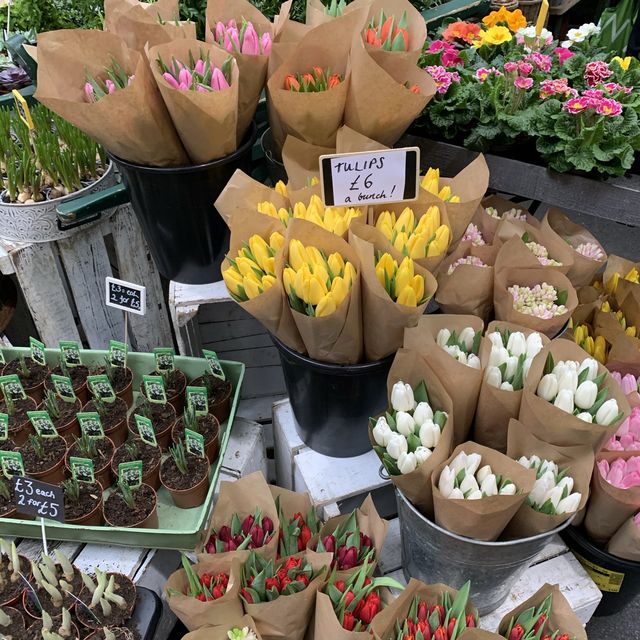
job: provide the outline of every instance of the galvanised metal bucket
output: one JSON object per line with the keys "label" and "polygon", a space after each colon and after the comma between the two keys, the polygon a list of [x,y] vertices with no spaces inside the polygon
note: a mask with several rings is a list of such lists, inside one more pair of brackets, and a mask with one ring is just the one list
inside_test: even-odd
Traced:
{"label": "galvanised metal bucket", "polygon": [[400,490],[396,489],[396,494],[402,541],[402,565],[406,579],[412,576],[429,584],[441,582],[459,590],[467,580],[471,581],[470,598],[481,616],[494,611],[505,601],[515,583],[553,536],[569,526],[573,517],[552,531],[535,536],[511,541],[488,542],[478,541],[452,533],[435,524],[414,508]]}

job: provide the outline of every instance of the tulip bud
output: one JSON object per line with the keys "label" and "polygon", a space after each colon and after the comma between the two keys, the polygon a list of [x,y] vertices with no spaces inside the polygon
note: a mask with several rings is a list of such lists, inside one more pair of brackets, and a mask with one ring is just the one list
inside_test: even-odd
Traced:
{"label": "tulip bud", "polygon": [[402,411],[398,411],[395,417],[396,421],[396,428],[399,433],[406,437],[413,434],[416,428],[416,424],[413,418],[409,413]]}
{"label": "tulip bud", "polygon": [[593,358],[586,358],[580,365],[578,372],[579,374],[586,369],[588,369],[587,380],[592,381],[598,376],[598,362]]}
{"label": "tulip bud", "polygon": [[506,484],[499,490],[499,495],[515,495],[516,493],[516,487],[514,483],[510,482]]}
{"label": "tulip bud", "polygon": [[512,629],[509,636],[508,640],[522,640],[525,634],[525,631],[522,625],[516,623]]}
{"label": "tulip bud", "polygon": [[480,486],[480,490],[485,496],[489,497],[494,496],[498,494],[497,482],[495,474],[489,474],[483,481]]}
{"label": "tulip bud", "polygon": [[555,510],[562,498],[563,490],[561,487],[556,486],[549,491],[546,496],[546,501],[550,501]]}
{"label": "tulip bud", "polygon": [[439,330],[436,340],[438,345],[442,347],[445,347],[447,343],[451,336],[451,332],[448,329],[444,328]]}
{"label": "tulip bud", "polygon": [[556,514],[560,515],[567,513],[569,514],[575,512],[578,508],[582,497],[581,493],[577,492],[569,495],[565,498],[560,500],[556,508]]}
{"label": "tulip bud", "polygon": [[476,453],[471,454],[467,455],[465,466],[467,474],[474,475],[478,469],[480,464],[482,460],[481,455]]}
{"label": "tulip bud", "polygon": [[567,368],[558,376],[558,387],[559,391],[565,390],[569,390],[573,393],[576,391],[578,383],[578,376],[577,371]]}
{"label": "tulip bud", "polygon": [[488,338],[493,346],[500,348],[504,347],[501,334],[499,332],[495,331],[487,335]]}
{"label": "tulip bud", "polygon": [[485,373],[485,380],[487,384],[495,388],[499,388],[502,382],[502,376],[500,371],[498,367],[493,365],[486,368]]}
{"label": "tulip bud", "polygon": [[558,393],[558,381],[556,375],[552,373],[543,376],[540,381],[537,388],[536,394],[540,397],[549,402],[553,402]]}
{"label": "tulip bud", "polygon": [[419,402],[416,407],[413,414],[413,418],[416,424],[420,426],[428,420],[433,420],[433,411],[430,405],[426,402]]}
{"label": "tulip bud", "polygon": [[447,498],[452,499],[464,499],[464,495],[460,489],[458,488],[454,488]]}
{"label": "tulip bud", "polygon": [[479,489],[470,493],[466,498],[468,500],[475,500],[482,499],[483,496],[481,491]]}
{"label": "tulip bud", "polygon": [[475,338],[476,333],[473,328],[469,327],[465,327],[460,333],[459,338],[459,343],[463,345],[466,352],[471,352]]}
{"label": "tulip bud", "polygon": [[394,433],[391,437],[387,445],[387,452],[393,459],[398,460],[401,454],[407,453],[408,447],[406,438],[398,433]]}
{"label": "tulip bud", "polygon": [[461,451],[453,460],[450,464],[451,469],[457,474],[461,469],[466,469],[467,463],[467,456],[465,452]]}
{"label": "tulip bud", "polygon": [[525,380],[526,381],[533,359],[532,357],[528,357],[524,360],[523,365],[523,380]]}
{"label": "tulip bud", "polygon": [[416,405],[413,392],[411,386],[400,381],[394,384],[391,395],[391,405],[395,411],[413,411]]}
{"label": "tulip bud", "polygon": [[514,390],[512,384],[509,382],[505,381],[500,385],[500,389],[503,390],[508,391],[512,391]]}
{"label": "tulip bud", "polygon": [[454,485],[456,474],[457,473],[446,464],[440,475],[438,483],[438,488],[444,498],[449,498],[451,494],[454,489]]}
{"label": "tulip bud", "polygon": [[564,388],[560,390],[554,402],[554,406],[568,413],[573,413],[574,407],[574,393],[569,389]]}
{"label": "tulip bud", "polygon": [[470,354],[467,356],[467,360],[466,364],[470,367],[479,370],[481,369],[481,363],[479,357],[474,354]]}
{"label": "tulip bud", "polygon": [[593,422],[593,416],[588,412],[581,412],[576,415],[576,417],[586,422],[591,423]]}
{"label": "tulip bud", "polygon": [[387,446],[393,434],[393,432],[387,422],[386,418],[383,416],[377,419],[377,421],[372,431],[374,439],[379,446],[383,447]]}
{"label": "tulip bud", "polygon": [[532,332],[526,339],[526,346],[527,344],[526,352],[527,358],[533,358],[542,350],[543,346],[541,335],[537,332]]}
{"label": "tulip bud", "polygon": [[519,359],[517,356],[512,356],[507,357],[505,372],[505,380],[511,381],[514,377],[516,373],[518,367]]}
{"label": "tulip bud", "polygon": [[566,493],[569,494],[572,492],[574,485],[574,481],[572,477],[568,476],[564,476],[556,485],[564,490],[566,489]]}
{"label": "tulip bud", "polygon": [[590,409],[594,404],[596,400],[598,392],[598,386],[592,381],[586,380],[577,387],[574,398],[575,406],[581,409]]}
{"label": "tulip bud", "polygon": [[523,332],[513,332],[509,337],[507,344],[507,349],[512,356],[518,357],[521,355],[526,353],[527,349],[527,342]]}
{"label": "tulip bud", "polygon": [[415,456],[418,467],[427,460],[432,454],[431,450],[423,446],[416,447]]}
{"label": "tulip bud", "polygon": [[509,353],[505,347],[497,347],[493,344],[490,354],[489,359],[488,366],[494,366],[498,367],[502,364],[506,362],[509,356]]}
{"label": "tulip bud", "polygon": [[612,398],[603,403],[596,413],[595,418],[595,422],[600,425],[607,426],[613,423],[619,414],[619,408],[616,399]]}
{"label": "tulip bud", "polygon": [[480,468],[476,474],[476,476],[477,482],[481,484],[485,479],[488,476],[492,473],[492,470],[490,465],[484,465],[484,466]]}
{"label": "tulip bud", "polygon": [[422,446],[429,449],[433,449],[437,444],[440,434],[440,429],[432,420],[428,420],[423,424],[421,426],[419,432],[419,436]]}
{"label": "tulip bud", "polygon": [[479,489],[478,483],[473,475],[466,475],[460,484],[460,490],[465,494],[475,491]]}
{"label": "tulip bud", "polygon": [[404,453],[399,456],[397,462],[397,466],[401,474],[406,474],[410,473],[416,469],[417,463],[416,457],[414,453]]}

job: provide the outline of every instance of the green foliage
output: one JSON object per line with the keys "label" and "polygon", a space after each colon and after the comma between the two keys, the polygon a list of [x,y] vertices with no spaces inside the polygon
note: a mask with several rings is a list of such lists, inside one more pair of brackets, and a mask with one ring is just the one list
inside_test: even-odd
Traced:
{"label": "green foliage", "polygon": [[[11,9],[11,20],[10,27],[12,31],[26,31],[33,28],[39,33],[51,30],[70,28],[102,28],[103,20],[103,0],[14,0]],[[4,7],[0,13],[0,28],[5,29],[7,25],[7,11]]]}

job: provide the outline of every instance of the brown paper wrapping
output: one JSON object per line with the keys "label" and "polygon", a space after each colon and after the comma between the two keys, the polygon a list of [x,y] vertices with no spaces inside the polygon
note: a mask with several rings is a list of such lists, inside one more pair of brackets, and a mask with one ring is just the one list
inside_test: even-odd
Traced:
{"label": "brown paper wrapping", "polygon": [[607,550],[611,554],[621,558],[635,562],[640,562],[640,527],[634,522],[634,518],[632,517],[621,526],[608,543]]}
{"label": "brown paper wrapping", "polygon": [[338,619],[333,607],[330,597],[324,593],[319,592],[316,597],[315,610],[308,636],[306,640],[366,640],[371,639],[371,635],[370,631],[362,632],[349,631],[343,628]]}
{"label": "brown paper wrapping", "polygon": [[[539,227],[540,221],[531,214],[528,209],[524,208],[520,204],[496,195],[492,195],[483,199],[479,210],[474,221],[477,219],[483,235],[487,243],[492,243],[498,229],[503,221],[502,216],[508,211],[515,209],[520,209],[526,216],[526,223],[532,226]],[[492,207],[496,209],[501,217],[499,220],[485,213],[487,207]]]}
{"label": "brown paper wrapping", "polygon": [[262,640],[262,636],[257,631],[255,623],[251,617],[247,615],[235,616],[229,626],[205,627],[189,633],[184,636],[182,640],[228,640],[228,631],[234,628],[242,628],[247,627],[255,633],[258,640]]}
{"label": "brown paper wrapping", "polygon": [[307,0],[305,19],[306,26],[315,27],[330,21],[334,19],[334,17],[327,15],[325,11],[325,5],[319,0]]}
{"label": "brown paper wrapping", "polygon": [[[457,447],[446,462],[439,465],[432,474],[432,485],[436,523],[451,532],[474,539],[484,541],[496,541],[524,502],[535,481],[535,473],[523,467],[503,454],[472,442],[466,442]],[[475,500],[444,499],[438,488],[438,482],[443,468],[453,460],[462,450],[467,454],[477,453],[482,456],[481,467],[487,464],[491,466],[493,472],[509,479],[516,485],[518,494],[511,496],[493,496]]]}
{"label": "brown paper wrapping", "polygon": [[[437,287],[437,282],[431,273],[414,263],[414,274],[424,277],[426,302],[416,307],[411,307],[399,304],[393,301],[384,287],[379,281],[375,271],[375,261],[376,251],[388,252],[399,266],[403,259],[403,254],[376,243],[357,236],[352,230],[350,237],[350,243],[357,253],[361,267],[362,301],[364,351],[366,361],[380,360],[394,353],[403,345],[405,327],[415,326],[425,310]],[[365,229],[383,235],[374,228],[361,224],[361,231]]]}
{"label": "brown paper wrapping", "polygon": [[532,596],[502,618],[498,628],[498,633],[505,634],[512,619],[518,617],[521,613],[530,608],[537,608],[551,593],[552,601],[550,615],[544,632],[551,634],[557,631],[568,635],[573,640],[587,640],[587,635],[583,625],[574,612],[571,606],[561,592],[558,585],[545,584]]}
{"label": "brown paper wrapping", "polygon": [[[355,130],[388,146],[395,144],[436,93],[436,86],[431,77],[409,60],[402,57],[389,56],[387,51],[367,50],[362,39],[354,40],[350,53],[351,79],[345,109],[344,120],[345,124]],[[417,85],[420,89],[420,95],[410,91],[406,84],[410,86]],[[371,99],[371,88],[375,88],[376,100]]]}
{"label": "brown paper wrapping", "polygon": [[[510,419],[518,417],[522,396],[522,390],[509,391],[496,388],[488,384],[483,378],[479,395],[475,419],[474,440],[478,443],[497,450],[503,453],[507,452],[507,436]],[[488,325],[485,336],[497,330],[509,329],[511,332],[520,331],[527,337],[534,331],[511,323],[495,321]],[[488,363],[492,345],[488,339],[481,344],[480,355],[482,363]],[[549,343],[549,339],[540,333],[544,347]]]}
{"label": "brown paper wrapping", "polygon": [[[596,464],[593,471],[591,489],[591,497],[588,504],[583,525],[590,538],[598,544],[603,544],[610,540],[623,523],[640,509],[640,487],[635,487],[628,489],[621,489],[612,485],[603,478]],[[616,452],[603,452],[596,455],[596,463],[601,460],[607,460],[610,464],[618,458],[626,460],[637,456],[638,451],[618,451]]]}
{"label": "brown paper wrapping", "polygon": [[[640,377],[640,340],[620,332],[613,336],[610,342],[611,346],[607,360],[607,368],[613,371],[618,371],[623,373],[631,373],[637,377]],[[600,328],[595,333],[604,333]]]}
{"label": "brown paper wrapping", "polygon": [[[603,267],[607,260],[605,249],[596,238],[584,227],[571,221],[560,209],[550,208],[541,223],[541,229],[550,231],[557,235],[560,240],[569,244],[572,249],[573,263],[567,274],[575,287],[589,285],[593,280],[597,272]],[[596,244],[601,249],[605,257],[601,262],[585,257],[574,250],[579,244],[588,242]]]}
{"label": "brown paper wrapping", "polygon": [[[587,503],[592,472],[595,458],[590,446],[558,447],[544,442],[531,433],[525,425],[517,420],[513,419],[509,423],[508,447],[507,452],[508,457],[517,460],[522,456],[530,457],[535,454],[543,460],[549,460],[555,462],[560,469],[569,468],[568,475],[574,479],[574,485],[573,492],[579,492],[583,494],[576,513],[580,513]],[[506,527],[505,535],[511,538],[523,538],[547,532],[557,527],[570,518],[574,514],[566,514],[553,516],[541,513],[535,510],[525,501],[515,516]]]}
{"label": "brown paper wrapping", "polygon": [[640,262],[634,262],[613,254],[608,256],[603,278],[603,284],[607,285],[615,273],[620,274],[616,295],[618,300],[622,301],[623,299],[631,289],[640,289],[640,285],[624,280],[624,277],[633,267],[640,268]]}
{"label": "brown paper wrapping", "polygon": [[[266,80],[269,55],[250,55],[239,53],[232,53],[238,65],[240,80],[238,98],[238,108],[237,127],[238,143],[243,138],[254,116],[260,96]],[[242,24],[243,18],[254,25],[259,37],[266,32],[273,34],[273,25],[255,6],[246,0],[207,0],[205,38],[207,42],[214,43],[214,31],[217,20],[227,24],[230,19],[234,19],[238,25]],[[229,55],[224,48],[219,48]]]}
{"label": "brown paper wrapping", "polygon": [[[134,163],[155,166],[174,166],[188,164],[188,159],[152,76],[144,56],[127,48],[119,37],[109,33],[92,30],[62,30],[39,35],[39,55],[37,100],[88,134],[117,156]],[[104,78],[106,68],[115,58],[129,74],[135,74],[135,79],[130,86],[91,104],[84,102],[84,90],[87,74]]]}
{"label": "brown paper wrapping", "polygon": [[[403,493],[412,504],[429,518],[433,518],[433,498],[431,486],[431,477],[434,469],[449,457],[452,449],[454,427],[452,402],[435,372],[418,352],[405,349],[399,349],[390,370],[387,381],[389,404],[393,385],[399,381],[410,384],[415,389],[423,380],[426,385],[432,409],[446,411],[448,418],[442,430],[440,439],[431,456],[413,472],[396,476],[391,476],[391,480]],[[368,435],[373,447],[376,443],[370,426]]]}
{"label": "brown paper wrapping", "polygon": [[[551,403],[536,395],[537,386],[544,373],[544,368],[548,353],[551,353],[556,364],[562,360],[574,360],[581,362],[589,356],[583,349],[570,340],[560,339],[553,341],[540,352],[534,359],[525,382],[521,406],[518,418],[536,437],[550,444],[563,447],[568,446],[588,445],[596,453],[614,435],[623,419],[630,414],[630,408],[621,388],[608,373],[603,385],[609,390],[607,398],[615,398],[620,410],[624,414],[621,420],[607,427],[586,422],[557,408]],[[607,371],[603,365],[599,364],[598,375]]]}
{"label": "brown paper wrapping", "polygon": [[310,25],[300,23],[296,21],[289,19],[290,12],[293,0],[287,0],[281,4],[279,15],[274,17],[274,37],[268,63],[267,78],[270,78],[273,74],[283,63],[288,58],[293,54],[297,45],[312,28]]}
{"label": "brown paper wrapping", "polygon": [[123,15],[135,7],[140,8],[154,17],[158,23],[160,18],[164,21],[174,21],[179,19],[179,4],[178,0],[158,0],[152,3],[146,2],[139,2],[136,0],[105,0],[104,5],[104,14],[105,12],[104,27],[105,31],[114,31],[117,20]]}
{"label": "brown paper wrapping", "polygon": [[361,152],[385,150],[388,147],[379,142],[364,135],[345,125],[339,128],[337,133],[336,148],[336,153],[344,153]]}
{"label": "brown paper wrapping", "polygon": [[[313,29],[296,45],[291,54],[275,71],[267,83],[267,93],[270,123],[276,149],[281,149],[287,135],[293,135],[302,140],[318,146],[335,147],[337,129],[342,123],[350,80],[348,61],[349,50],[354,30],[360,29],[364,23],[365,9],[355,11]],[[290,74],[310,72],[315,65],[341,75],[345,78],[338,86],[322,92],[302,93],[289,91],[284,88],[285,77]]]}
{"label": "brown paper wrapping", "polygon": [[[353,364],[361,361],[363,352],[362,331],[360,264],[355,250],[339,237],[310,222],[298,219],[289,222],[282,259],[285,264],[288,258],[288,244],[293,239],[299,239],[304,246],[315,246],[327,256],[334,252],[340,253],[344,260],[352,262],[357,273],[349,294],[332,315],[316,318],[291,310],[292,316],[310,358],[324,362],[340,364]],[[282,274],[276,263],[278,278]]]}
{"label": "brown paper wrapping", "polygon": [[[247,301],[238,303],[244,310],[262,323],[269,332],[275,335],[288,346],[300,352],[304,352],[304,344],[295,325],[287,296],[282,285],[281,277],[283,266],[282,250],[276,253],[276,270],[278,282],[258,296]],[[238,252],[249,239],[251,235],[258,234],[267,241],[271,234],[276,231],[284,235],[286,231],[279,220],[266,215],[251,211],[236,210],[231,219],[231,227],[230,248],[222,268],[224,270],[229,266],[228,257],[236,258]]]}
{"label": "brown paper wrapping", "polygon": [[[558,271],[551,269],[530,269],[506,268],[500,271],[497,265],[501,256],[497,256],[494,283],[494,307],[496,319],[511,322],[540,332],[551,338],[555,337],[563,328],[570,318],[577,305],[577,295],[568,278]],[[513,308],[513,299],[507,288],[514,285],[533,287],[543,283],[551,284],[559,292],[565,290],[569,293],[565,305],[567,310],[564,314],[548,319],[544,319],[518,312]]]}
{"label": "brown paper wrapping", "polygon": [[[189,631],[195,630],[207,626],[223,626],[230,629],[236,620],[243,615],[243,606],[239,597],[240,583],[240,575],[236,567],[232,567],[233,554],[215,554],[202,558],[193,568],[200,577],[204,573],[211,573],[215,574],[223,572],[229,575],[229,582],[226,593],[219,599],[207,602],[202,602],[193,597],[188,596],[189,584],[186,573],[183,569],[179,569],[168,577],[164,590],[168,605]],[[174,590],[186,595],[172,595],[169,590]]]}
{"label": "brown paper wrapping", "polygon": [[[498,248],[487,246],[474,246],[469,242],[459,243],[457,248],[441,263],[437,273],[438,288],[436,295],[436,300],[444,313],[449,314],[456,314],[475,315],[486,321],[491,315],[493,308],[494,263]],[[458,266],[450,276],[447,272],[449,267],[459,259],[470,256],[479,257],[488,266],[480,267],[463,264]]]}
{"label": "brown paper wrapping", "polygon": [[404,348],[414,350],[422,355],[436,373],[446,391],[451,398],[453,406],[454,429],[453,447],[466,440],[473,420],[483,375],[482,371],[473,368],[459,362],[437,344],[436,339],[440,329],[446,328],[459,334],[467,325],[476,331],[482,331],[484,327],[482,320],[475,316],[440,314],[431,314],[420,318],[417,327],[405,329]]}
{"label": "brown paper wrapping", "polygon": [[273,521],[275,533],[269,543],[260,548],[257,552],[266,559],[274,559],[277,553],[279,520],[274,500],[267,484],[261,472],[254,472],[235,481],[220,481],[220,492],[212,515],[212,519],[202,544],[196,548],[198,561],[203,561],[212,556],[221,558],[239,555],[245,559],[247,552],[229,552],[210,554],[204,552],[204,546],[214,530],[218,531],[224,525],[230,526],[233,515],[237,513],[241,521],[247,516],[255,513],[256,508],[261,509],[263,517],[269,517]]}
{"label": "brown paper wrapping", "polygon": [[470,629],[466,629],[458,636],[459,640],[504,640],[503,637],[498,634],[494,633],[478,628],[472,628]]}
{"label": "brown paper wrapping", "polygon": [[161,58],[165,64],[170,64],[173,58],[188,64],[190,52],[196,60],[202,51],[203,57],[208,55],[212,64],[220,68],[229,55],[217,47],[191,39],[182,39],[150,48],[148,53],[153,75],[182,142],[193,164],[202,164],[228,155],[236,151],[236,129],[238,114],[238,89],[240,82],[237,64],[232,64],[231,81],[229,89],[204,93],[196,91],[183,91],[172,88],[162,76],[156,59]]}
{"label": "brown paper wrapping", "polygon": [[291,595],[281,596],[270,602],[254,604],[244,604],[245,612],[252,617],[263,640],[303,640],[312,615],[317,593],[323,586],[326,581],[332,557],[331,553],[318,553],[308,550],[302,554],[318,574],[303,591]]}
{"label": "brown paper wrapping", "polygon": [[330,147],[322,147],[310,144],[299,139],[290,135],[286,138],[282,151],[282,158],[288,178],[288,189],[297,190],[307,187],[312,178],[317,178],[319,181],[319,157],[323,155],[335,153],[335,149]]}

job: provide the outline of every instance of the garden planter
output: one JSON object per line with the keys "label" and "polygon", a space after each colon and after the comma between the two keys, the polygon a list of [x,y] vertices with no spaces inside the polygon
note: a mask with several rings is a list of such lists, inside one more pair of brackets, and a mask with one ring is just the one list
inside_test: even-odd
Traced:
{"label": "garden planter", "polygon": [[[174,407],[169,402],[165,405],[150,403],[152,412],[152,420],[157,442],[163,452],[167,449],[171,440],[171,433],[176,421],[176,412]],[[128,419],[128,430],[134,437],[138,437],[139,434],[134,415],[137,414],[144,415],[139,405]]]}
{"label": "garden planter", "polygon": [[[54,620],[61,615],[61,607],[54,605],[51,597],[46,590],[33,584],[38,600],[43,608]],[[22,601],[23,608],[27,616],[33,620],[40,620],[41,617],[34,601],[31,589],[25,589],[23,594]],[[73,567],[74,571],[73,579],[71,582],[73,588],[72,590],[74,597],[81,597],[84,589],[81,573],[77,568]],[[73,596],[63,592],[63,606],[67,608],[72,613],[76,605],[76,601]],[[56,563],[56,578],[64,578],[60,565]],[[26,624],[30,624],[29,619]]]}
{"label": "garden planter", "polygon": [[40,365],[29,358],[25,358],[25,363],[31,374],[29,378],[25,377],[20,370],[21,366],[20,358],[6,364],[2,371],[2,375],[16,374],[21,380],[25,393],[36,401],[36,403],[40,403],[44,397],[44,383],[49,374],[49,370],[46,366]]}
{"label": "garden planter", "polygon": [[366,425],[370,416],[376,415],[385,410],[387,403],[387,377],[394,355],[378,361],[353,365],[330,364],[314,360],[291,349],[274,336],[270,336],[279,352],[287,390],[296,422],[296,431],[306,445],[322,454],[334,457],[350,457],[360,455],[371,450],[367,429],[356,428],[355,425]]}
{"label": "garden planter", "polygon": [[[120,446],[125,440],[127,436],[127,418],[128,408],[124,400],[118,397],[112,404],[106,404],[107,408],[107,412],[105,416],[101,416],[102,424],[105,435],[112,440],[115,447]],[[93,400],[90,400],[83,408],[83,412],[94,412],[97,410]]]}
{"label": "garden planter", "polygon": [[[166,394],[168,403],[174,407],[176,415],[181,415],[184,409],[185,403],[185,395],[187,383],[187,378],[185,374],[178,369],[174,369],[164,381]],[[161,376],[162,374],[157,371],[153,371],[148,374],[154,376]],[[143,393],[143,389],[141,384],[141,393]]]}
{"label": "garden planter", "polygon": [[90,526],[99,526],[103,524],[102,507],[102,487],[99,483],[91,484],[80,483],[80,498],[77,503],[69,501],[65,494],[65,520],[66,524],[70,524]]}
{"label": "garden planter", "polygon": [[[111,464],[111,469],[114,477],[118,478],[118,467],[120,463],[141,460],[143,463],[143,483],[149,485],[155,490],[160,489],[160,475],[161,451],[159,447],[154,447],[147,444],[138,438],[133,438],[118,448],[114,454]],[[137,453],[129,446],[135,444]]]}
{"label": "garden planter", "polygon": [[[86,383],[86,379],[89,374],[89,368],[83,365],[68,368],[68,374],[71,379],[73,388],[76,396],[83,406],[89,399],[89,391]],[[51,375],[57,375],[61,376],[65,375],[60,366],[58,366],[51,370]],[[45,390],[54,390],[54,387],[50,377],[45,380]]]}
{"label": "garden planter", "polygon": [[25,630],[25,620],[23,614],[18,609],[11,607],[3,608],[4,613],[9,616],[10,622],[8,626],[1,628],[2,633],[7,637],[18,639],[23,637]]}
{"label": "garden planter", "polygon": [[[42,622],[39,620],[35,620],[27,630],[22,638],[25,640],[41,640],[42,636]],[[75,623],[71,622],[71,634],[64,640],[80,640],[81,636]],[[60,622],[60,618],[54,620],[52,631],[56,632],[58,628],[55,624]]]}
{"label": "garden planter", "polygon": [[[59,418],[53,420],[54,424],[59,435],[64,438],[68,445],[72,444],[76,438],[80,436],[80,427],[77,419],[76,414],[81,411],[82,405],[79,399],[74,403],[66,403],[58,398],[58,407],[60,408],[61,414]],[[37,408],[41,411],[48,410],[44,402]]]}
{"label": "garden planter", "polygon": [[208,391],[209,412],[215,416],[221,425],[229,416],[231,405],[231,400],[233,388],[229,381],[223,381],[211,374],[198,377],[190,383],[190,386],[201,387],[206,387]]}
{"label": "garden planter", "polygon": [[[122,399],[126,404],[127,408],[133,407],[133,374],[130,368],[126,367],[117,367],[113,366],[112,371],[113,379],[110,379],[111,384],[118,398]],[[106,371],[104,367],[101,367],[98,373],[106,375]]]}
{"label": "garden planter", "polygon": [[201,458],[187,453],[186,459],[189,466],[187,474],[181,474],[171,456],[162,463],[160,473],[160,479],[162,484],[169,492],[176,506],[185,509],[196,507],[203,503],[209,490],[209,461],[205,458]]}
{"label": "garden planter", "polygon": [[[219,427],[219,423],[216,417],[210,413],[206,415],[198,417],[198,432],[204,436],[205,440],[205,453],[210,464],[212,464],[217,460],[220,450]],[[184,438],[184,420],[182,416],[176,422],[172,432],[172,440],[176,444]]]}
{"label": "garden planter", "polygon": [[94,465],[94,477],[104,490],[112,485],[111,463],[115,449],[113,442],[110,438],[106,437],[95,441],[96,449],[95,455],[88,454],[89,452],[81,450],[77,442],[71,445],[67,451],[65,463],[68,475],[72,475],[69,461],[70,457],[81,457],[93,459]]}
{"label": "garden planter", "polygon": [[[15,409],[15,413],[9,416],[9,438],[15,446],[21,446],[27,441],[28,436],[34,432],[26,412],[36,410],[37,404],[32,398],[28,397],[25,400],[19,400],[14,402]],[[0,402],[0,412],[7,413],[7,408],[4,400]]]}
{"label": "garden planter", "polygon": [[[112,611],[110,615],[105,617],[99,605],[92,609],[92,613],[99,619],[98,623],[92,616],[88,615],[84,607],[77,607],[77,617],[80,623],[85,627],[93,630],[100,629],[105,626],[109,627],[114,626],[118,627],[124,625],[129,619],[136,605],[137,593],[135,584],[125,575],[118,573],[106,573],[109,579],[113,574],[115,585],[115,593],[123,598],[127,604],[126,608],[122,609],[115,605],[112,606]],[[85,604],[90,605],[92,594],[86,589],[81,595],[81,599]]]}
{"label": "garden planter", "polygon": [[158,528],[157,497],[155,490],[148,485],[143,484],[134,492],[135,508],[131,509],[123,499],[119,491],[115,491],[103,502],[103,511],[105,522],[109,525],[114,527],[135,528]]}
{"label": "garden planter", "polygon": [[44,455],[39,457],[33,447],[32,442],[26,442],[20,449],[23,459],[26,474],[34,479],[53,484],[60,484],[65,478],[65,469],[64,465],[66,450],[66,441],[60,437],[41,439],[44,449]]}

